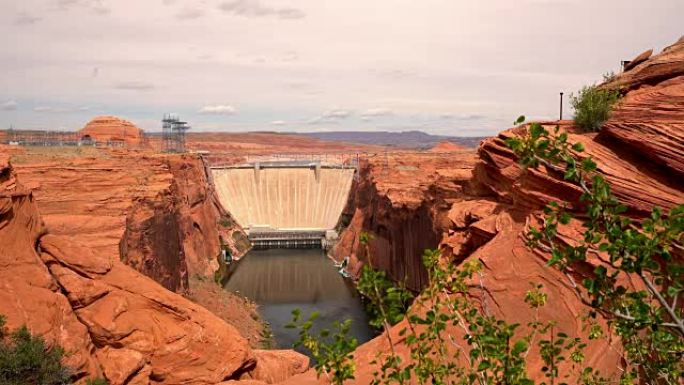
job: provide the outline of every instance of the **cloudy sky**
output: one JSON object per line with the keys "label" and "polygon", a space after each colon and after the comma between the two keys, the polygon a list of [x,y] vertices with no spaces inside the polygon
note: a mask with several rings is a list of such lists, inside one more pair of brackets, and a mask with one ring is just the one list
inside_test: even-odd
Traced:
{"label": "cloudy sky", "polygon": [[468,136],[490,134],[507,127],[518,114],[541,118],[558,116],[558,91],[570,92],[600,79],[603,72],[618,70],[620,59],[629,59],[649,48],[661,49],[684,34],[684,0],[211,0],[0,0],[0,127],[79,129],[94,115],[108,114],[122,116],[149,130],[160,130],[159,118],[166,112],[176,112],[197,130],[245,131],[250,130],[310,131],[351,130],[423,130],[431,133]]}

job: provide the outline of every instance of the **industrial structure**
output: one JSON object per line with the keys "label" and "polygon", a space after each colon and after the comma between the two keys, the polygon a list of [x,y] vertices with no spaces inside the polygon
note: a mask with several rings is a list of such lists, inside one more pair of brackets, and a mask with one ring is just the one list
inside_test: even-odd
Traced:
{"label": "industrial structure", "polygon": [[3,133],[0,131],[0,142],[12,145],[49,147],[56,146],[70,146],[91,145],[91,143],[84,143],[81,139],[78,133],[74,132],[42,130],[19,130],[11,127]]}
{"label": "industrial structure", "polygon": [[162,148],[164,152],[175,153],[180,153],[185,152],[185,132],[191,128],[187,122],[181,121],[176,114],[165,114],[162,120]]}
{"label": "industrial structure", "polygon": [[353,162],[345,163],[324,162],[317,160],[286,159],[278,156],[276,161],[261,160],[247,163],[211,167],[211,178],[216,188],[220,202],[223,206],[247,232],[250,241],[255,248],[303,248],[314,247],[329,248],[337,239],[338,235],[335,229],[346,205],[358,165]]}

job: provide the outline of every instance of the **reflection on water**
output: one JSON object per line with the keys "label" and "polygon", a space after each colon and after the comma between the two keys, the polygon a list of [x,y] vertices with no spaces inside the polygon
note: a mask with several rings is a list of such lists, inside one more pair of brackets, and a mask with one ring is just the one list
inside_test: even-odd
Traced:
{"label": "reflection on water", "polygon": [[297,331],[288,329],[283,326],[291,321],[291,311],[296,308],[300,308],[306,317],[315,310],[321,313],[315,325],[328,329],[334,320],[340,321],[348,318],[354,320],[351,333],[361,344],[374,336],[367,324],[367,319],[358,295],[353,287],[348,284],[321,250],[313,249],[272,249],[252,251],[242,259],[225,285],[226,289],[239,293],[257,303],[262,317],[269,322],[279,348],[290,348],[297,339]]}

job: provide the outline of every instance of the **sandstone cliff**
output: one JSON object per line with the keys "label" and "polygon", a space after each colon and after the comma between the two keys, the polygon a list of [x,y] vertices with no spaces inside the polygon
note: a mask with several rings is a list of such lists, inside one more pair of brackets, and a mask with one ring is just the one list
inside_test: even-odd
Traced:
{"label": "sandstone cliff", "polygon": [[0,250],[0,313],[6,314],[10,329],[26,323],[34,334],[42,335],[50,344],[59,344],[66,349],[66,362],[80,378],[103,376],[113,385],[126,384],[215,384],[227,380],[247,377],[270,382],[302,371],[308,366],[306,358],[291,352],[274,352],[269,355],[253,351],[235,329],[203,308],[164,288],[118,260],[118,255],[101,253],[67,235],[47,234],[31,192],[19,183],[6,155],[0,157]]}
{"label": "sandstone cliff", "polygon": [[[513,154],[504,144],[504,139],[518,133],[520,129],[514,128],[483,141],[478,151],[478,159],[467,162],[455,158],[449,159],[451,171],[461,166],[460,174],[426,178],[425,175],[440,175],[440,168],[422,160],[405,157],[393,167],[387,167],[387,160],[371,159],[364,169],[366,185],[361,185],[356,198],[354,215],[333,255],[337,258],[352,254],[352,269],[357,270],[365,257],[353,258],[359,254],[358,233],[365,230],[375,236],[370,246],[377,263],[399,281],[408,275],[409,287],[415,288],[423,283],[416,270],[420,264],[420,248],[438,246],[457,263],[468,258],[481,260],[485,270],[478,278],[482,287],[472,293],[486,312],[524,325],[534,317],[522,299],[531,282],[543,283],[550,305],[539,314],[542,320],[558,320],[558,328],[575,335],[584,335],[579,317],[587,310],[576,296],[566,277],[546,265],[550,255],[526,248],[523,237],[529,223],[538,220],[542,207],[548,202],[561,200],[574,203],[572,210],[581,211],[579,189],[542,169],[524,171],[519,167]],[[668,208],[684,203],[684,180],[682,174],[684,159],[684,41],[680,41],[657,55],[636,65],[606,86],[620,85],[624,97],[600,133],[583,133],[569,121],[543,123],[549,126],[559,125],[569,133],[569,142],[583,142],[587,154],[592,156],[616,195],[629,209],[627,214],[637,219],[643,217],[654,206]],[[609,376],[619,370],[621,355],[619,341],[601,340],[590,345],[587,351],[587,363]],[[357,383],[364,384],[370,380],[374,366],[369,364],[378,352],[390,348],[382,336],[358,348],[357,353],[359,370]],[[570,242],[581,235],[581,223],[576,221],[559,229],[559,241]],[[414,173],[417,188],[404,182],[407,170],[423,170],[424,174]],[[400,325],[392,331],[400,354],[408,354],[398,333]],[[573,271],[579,277],[594,270],[589,264]],[[532,362],[529,368],[532,373],[540,373],[541,362]],[[419,228],[407,219],[424,223]]]}
{"label": "sandstone cliff", "polygon": [[170,184],[155,196],[136,200],[128,213],[125,230],[120,243],[122,260],[133,267],[161,283],[170,290],[185,292],[188,288],[188,277],[207,277],[213,280],[215,272],[219,271],[219,259],[222,246],[230,249],[233,256],[240,257],[248,250],[249,246],[240,227],[220,205],[214,189],[201,158],[190,156],[165,158],[165,164],[172,177]]}
{"label": "sandstone cliff", "polygon": [[131,152],[119,153],[102,150],[87,156],[57,158],[40,154],[24,156],[15,167],[22,181],[33,190],[40,211],[51,233],[71,237],[103,255],[120,255],[122,260],[173,291],[186,292],[188,288],[188,277],[199,276],[211,279],[218,266],[221,242],[230,249],[234,256],[242,256],[248,248],[241,229],[219,205],[212,184],[208,182],[203,160],[196,156],[182,156],[148,155]]}
{"label": "sandstone cliff", "polygon": [[353,203],[345,209],[351,218],[349,226],[342,232],[340,241],[331,253],[338,260],[351,256],[350,270],[357,275],[361,264],[367,257],[358,242],[358,234],[363,231],[371,234],[370,248],[375,266],[389,272],[395,280],[405,282],[410,289],[417,291],[426,283],[427,276],[420,258],[424,249],[436,247],[449,227],[446,215],[452,203],[461,197],[469,187],[476,156],[474,151],[444,154],[437,157],[429,153],[421,154],[416,153],[410,154],[392,153],[364,159],[361,168],[359,181],[351,198]]}

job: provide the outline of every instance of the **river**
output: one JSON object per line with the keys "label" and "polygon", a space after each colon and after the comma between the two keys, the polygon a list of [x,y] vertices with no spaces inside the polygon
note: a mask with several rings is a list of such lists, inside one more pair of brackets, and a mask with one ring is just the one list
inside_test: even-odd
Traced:
{"label": "river", "polygon": [[374,336],[374,332],[369,328],[366,315],[358,294],[352,284],[343,278],[321,249],[271,249],[269,250],[253,250],[240,260],[225,285],[225,289],[246,297],[257,303],[260,315],[270,324],[277,348],[291,348],[293,343],[298,339],[298,332],[293,329],[288,329],[284,326],[292,320],[291,311],[298,307],[306,319],[314,310],[321,313],[315,325],[320,328],[330,328],[333,322],[352,318],[353,324],[350,332],[361,344]]}

